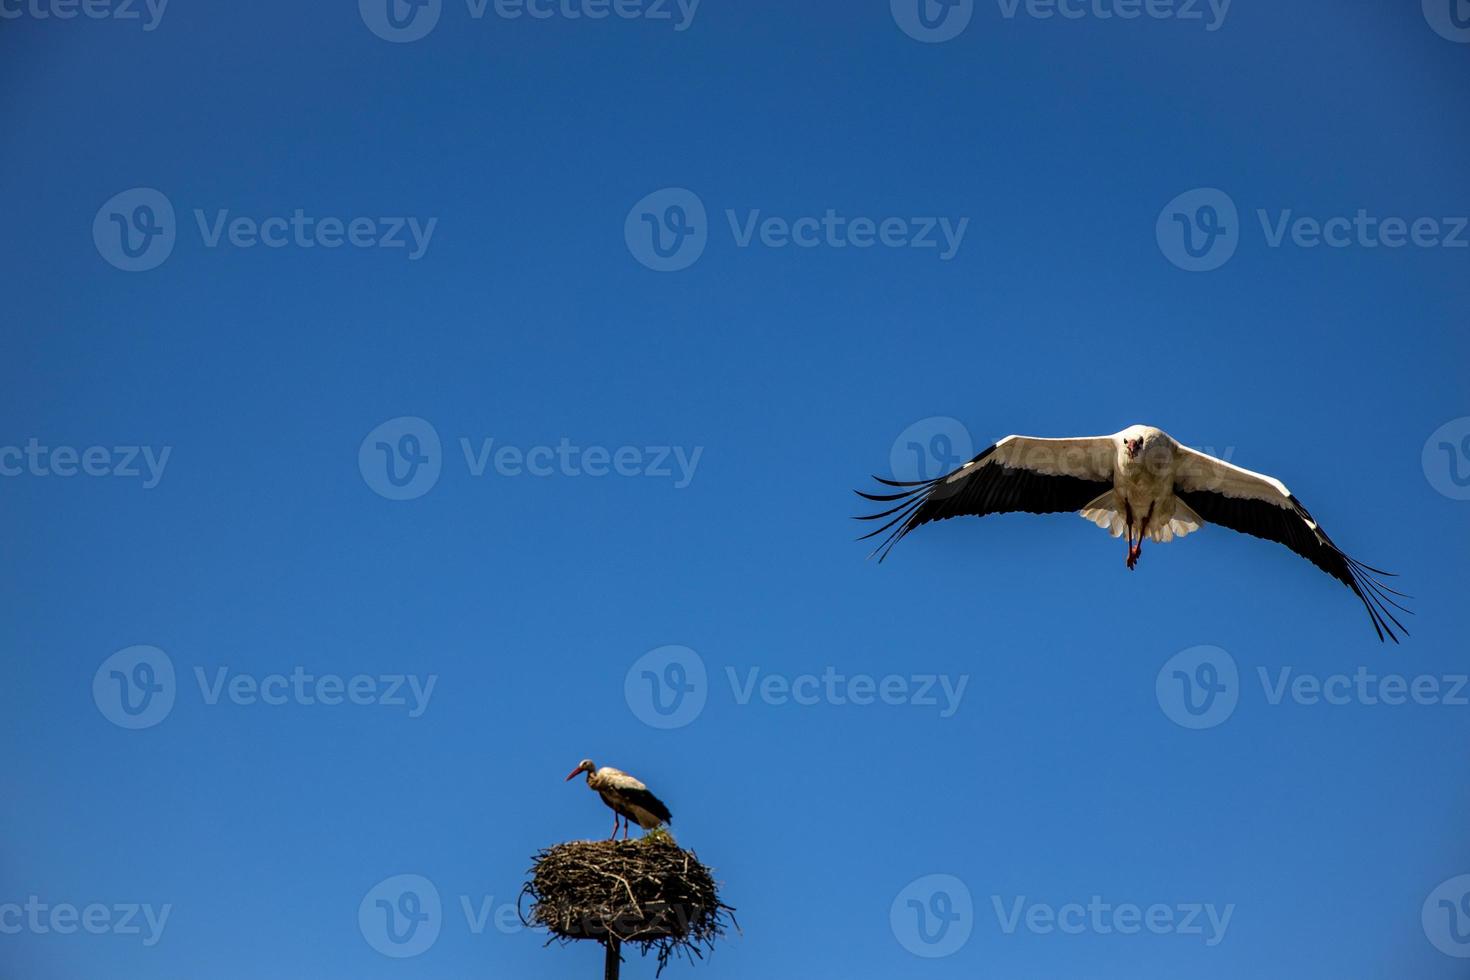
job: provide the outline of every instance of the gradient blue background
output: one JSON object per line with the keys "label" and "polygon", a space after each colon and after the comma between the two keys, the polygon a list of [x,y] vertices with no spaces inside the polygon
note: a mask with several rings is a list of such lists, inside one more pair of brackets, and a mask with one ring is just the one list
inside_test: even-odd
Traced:
{"label": "gradient blue background", "polygon": [[[671,966],[665,977],[1454,977],[1465,970],[1426,941],[1419,906],[1440,881],[1469,870],[1467,707],[1268,706],[1254,671],[1463,673],[1466,507],[1433,489],[1419,462],[1425,438],[1467,409],[1467,251],[1266,248],[1253,213],[1465,215],[1469,50],[1431,32],[1417,3],[1235,3],[1225,24],[1005,19],[991,2],[948,44],[911,41],[882,2],[702,3],[689,31],[647,21],[475,20],[454,0],[425,40],[391,45],[366,30],[354,3],[173,4],[156,31],[104,20],[0,22],[6,186],[0,443],[172,445],[163,482],[22,476],[0,480],[4,745],[0,901],[173,903],[162,943],[115,936],[0,935],[0,973],[29,979],[596,976],[598,948],[542,949],[537,934],[469,933],[457,896],[512,901],[536,848],[608,829],[602,804],[562,776],[584,755],[637,772],[671,804],[678,838],[716,868],[744,929],[703,964]],[[853,542],[854,487],[885,468],[897,433],[930,415],[961,418],[980,448],[1001,435],[1106,433],[1140,420],[1284,479],[1346,549],[1401,573],[1418,613],[1404,647],[1380,646],[1353,596],[1284,550],[1218,529],[1146,551],[1136,574],[1123,570],[1123,546],[1073,517],[1008,517],[925,528],[880,568]],[[440,675],[422,719],[391,708],[204,705],[189,675],[194,668]],[[203,248],[188,212],[194,208],[249,214],[438,216],[429,252]],[[929,251],[735,248],[723,209],[792,216],[969,216],[963,249],[948,263]],[[695,480],[469,477],[457,452],[460,436],[511,444],[704,446]],[[1235,903],[1226,941],[1208,949],[1200,937],[1003,934],[989,897],[1060,903]],[[723,671],[816,672],[969,674],[962,708],[737,705]],[[1234,718],[1204,733],[1176,727],[1155,702],[1155,673],[1178,650],[1208,642],[1232,652],[1248,682]],[[1224,269],[1190,275],[1160,255],[1153,222],[1167,200],[1199,185],[1226,189],[1241,208],[1246,239]],[[93,706],[91,676],[111,652],[138,642],[164,648],[182,674],[178,704],[157,728],[124,732]],[[658,275],[629,255],[622,222],[635,200],[666,185],[694,189],[711,211],[711,244],[691,269]],[[129,275],[99,258],[90,226],[104,200],[135,185],[160,188],[179,210],[179,244],[159,269]],[[978,913],[969,944],[944,960],[912,957],[889,930],[889,904],[908,881],[938,871],[966,881]],[[442,937],[416,960],[385,959],[358,932],[357,903],[383,877],[425,874],[447,903]],[[676,732],[646,727],[623,700],[624,673],[648,649],[677,642],[699,651],[712,675],[707,709]],[[385,501],[358,474],[358,443],[386,418],[424,416],[445,440],[444,477],[420,500]]]}

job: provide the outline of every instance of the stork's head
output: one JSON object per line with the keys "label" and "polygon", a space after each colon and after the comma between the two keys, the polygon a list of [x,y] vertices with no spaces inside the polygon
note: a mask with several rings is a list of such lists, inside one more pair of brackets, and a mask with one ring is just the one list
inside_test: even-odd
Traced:
{"label": "stork's head", "polygon": [[1167,439],[1162,431],[1152,426],[1136,424],[1123,429],[1117,436],[1127,459],[1133,460],[1148,452],[1151,446]]}
{"label": "stork's head", "polygon": [[1167,476],[1172,470],[1176,453],[1174,441],[1160,429],[1146,425],[1132,425],[1117,434],[1119,449],[1119,463],[1126,469],[1132,472],[1144,471],[1159,477]]}
{"label": "stork's head", "polygon": [[594,772],[596,767],[591,759],[583,759],[577,766],[566,778],[565,782],[570,780],[583,772],[590,774]]}

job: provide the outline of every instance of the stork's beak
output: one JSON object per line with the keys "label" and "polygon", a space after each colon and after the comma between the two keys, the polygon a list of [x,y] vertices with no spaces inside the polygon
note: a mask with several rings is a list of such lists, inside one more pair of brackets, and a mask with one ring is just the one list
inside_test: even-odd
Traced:
{"label": "stork's beak", "polygon": [[582,772],[584,772],[580,766],[576,769],[575,769],[566,777],[564,781],[569,781],[574,778]]}

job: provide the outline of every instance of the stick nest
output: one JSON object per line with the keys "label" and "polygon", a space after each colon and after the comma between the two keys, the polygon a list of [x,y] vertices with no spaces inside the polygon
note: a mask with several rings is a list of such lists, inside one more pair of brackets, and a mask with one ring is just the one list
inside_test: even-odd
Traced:
{"label": "stick nest", "polygon": [[734,924],[733,909],[721,901],[711,872],[692,852],[681,849],[667,834],[656,831],[636,841],[578,841],[555,845],[538,853],[521,897],[533,900],[528,914],[520,912],[523,923],[545,927],[556,941],[592,940],[638,944],[643,954],[656,950],[659,973],[674,954],[700,958],[724,934],[727,922]]}

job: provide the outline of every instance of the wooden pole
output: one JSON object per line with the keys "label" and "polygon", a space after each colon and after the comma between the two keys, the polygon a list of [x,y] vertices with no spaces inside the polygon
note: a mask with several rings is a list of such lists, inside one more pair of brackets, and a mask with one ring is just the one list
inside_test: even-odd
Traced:
{"label": "wooden pole", "polygon": [[609,935],[606,940],[605,945],[606,953],[605,957],[604,980],[618,980],[620,968],[620,942],[617,937]]}

